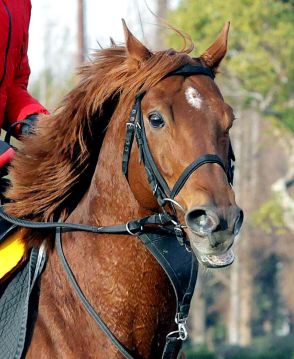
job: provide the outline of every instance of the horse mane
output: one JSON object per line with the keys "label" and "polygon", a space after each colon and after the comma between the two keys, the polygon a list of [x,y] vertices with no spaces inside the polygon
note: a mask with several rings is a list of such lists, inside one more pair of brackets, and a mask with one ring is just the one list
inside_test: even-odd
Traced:
{"label": "horse mane", "polygon": [[193,61],[187,54],[189,50],[178,52],[169,50],[156,52],[137,68],[131,67],[125,46],[115,46],[110,48],[102,49],[95,52],[91,61],[81,67],[79,73],[79,82],[65,97],[58,108],[52,114],[42,116],[38,122],[34,134],[23,139],[21,147],[12,163],[11,174],[12,185],[5,196],[12,202],[6,205],[6,211],[11,215],[23,218],[28,218],[38,221],[45,221],[56,220],[60,217],[64,220],[78,203],[88,188],[93,175],[106,129],[115,109],[120,112],[127,122],[126,117],[130,112],[135,96],[140,90],[145,91],[156,84],[169,72],[177,68],[181,65]]}

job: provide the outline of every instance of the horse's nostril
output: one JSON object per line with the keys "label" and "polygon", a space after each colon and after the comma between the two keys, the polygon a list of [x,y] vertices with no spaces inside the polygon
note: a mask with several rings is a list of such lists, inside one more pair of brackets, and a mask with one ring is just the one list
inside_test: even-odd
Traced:
{"label": "horse's nostril", "polygon": [[189,211],[186,215],[186,222],[189,227],[195,232],[200,235],[206,235],[214,231],[218,225],[219,221],[218,217],[211,214],[206,210],[203,208],[198,208],[191,211]]}

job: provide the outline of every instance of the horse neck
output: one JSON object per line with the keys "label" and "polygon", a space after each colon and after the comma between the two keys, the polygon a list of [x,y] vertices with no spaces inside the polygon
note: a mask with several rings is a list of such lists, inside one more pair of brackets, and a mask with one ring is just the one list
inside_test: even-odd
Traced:
{"label": "horse neck", "polygon": [[139,205],[132,193],[129,185],[122,173],[122,155],[124,143],[125,131],[125,123],[128,119],[123,119],[123,121],[118,121],[114,118],[110,123],[103,142],[98,161],[89,190],[77,209],[79,217],[81,212],[88,218],[82,218],[92,224],[101,225],[108,225],[120,223],[125,223],[131,219],[145,215],[149,212]]}

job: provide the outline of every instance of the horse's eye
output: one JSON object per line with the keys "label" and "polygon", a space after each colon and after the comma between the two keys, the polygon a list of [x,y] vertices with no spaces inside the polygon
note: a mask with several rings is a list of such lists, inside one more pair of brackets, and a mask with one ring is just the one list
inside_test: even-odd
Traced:
{"label": "horse's eye", "polygon": [[150,123],[153,128],[160,128],[164,126],[165,124],[164,120],[160,113],[156,113],[158,112],[149,114],[148,118]]}

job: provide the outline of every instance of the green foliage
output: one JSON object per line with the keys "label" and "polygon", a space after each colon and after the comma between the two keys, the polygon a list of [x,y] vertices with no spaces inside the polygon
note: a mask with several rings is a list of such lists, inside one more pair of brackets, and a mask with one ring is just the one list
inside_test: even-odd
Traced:
{"label": "green foliage", "polygon": [[254,340],[253,346],[252,346],[256,353],[260,355],[263,354],[263,358],[269,358],[289,359],[293,356],[294,352],[294,334],[282,337],[273,336],[273,335],[268,336],[260,337]]}
{"label": "green foliage", "polygon": [[224,322],[226,318],[223,318],[223,313],[218,309],[217,303],[220,299],[221,293],[225,293],[225,289],[224,284],[218,281],[211,280],[211,281],[207,280],[205,290],[202,294],[205,304],[210,310],[205,312],[205,324],[206,330],[210,330],[215,343],[220,343],[224,341],[226,337],[226,326]]}
{"label": "green foliage", "polygon": [[201,347],[191,348],[185,352],[188,359],[289,359],[294,358],[294,334],[288,336],[282,337],[276,337],[272,336],[260,337],[254,340],[253,344],[249,347],[229,346],[224,346],[217,348],[215,352],[211,352],[205,347]]}
{"label": "green foliage", "polygon": [[280,201],[277,195],[274,195],[257,210],[253,213],[252,218],[254,224],[262,229],[265,233],[269,234],[274,231],[278,234],[282,234],[285,233],[285,226],[283,218],[283,209],[281,206]]}
{"label": "green foliage", "polygon": [[253,336],[259,336],[270,332],[273,333],[277,333],[282,328],[286,321],[285,315],[286,315],[280,294],[279,269],[280,259],[276,254],[272,253],[262,260],[260,264],[262,270],[259,271],[254,279],[254,302],[259,304],[254,307],[254,317],[252,323]]}
{"label": "green foliage", "polygon": [[195,349],[189,349],[185,351],[186,357],[186,359],[196,359],[194,358],[201,359],[217,359],[217,355],[209,350],[207,347],[203,346],[200,346]]}
{"label": "green foliage", "polygon": [[[229,79],[228,86],[234,91],[242,89],[244,95],[242,99],[243,103],[248,103],[248,99],[253,100],[255,105],[263,111],[274,113],[279,117],[287,128],[294,130],[294,107],[292,98],[294,91],[294,18],[293,3],[274,0],[257,1],[253,0],[236,1],[232,0],[212,0],[208,2],[204,0],[182,0],[177,9],[170,13],[170,22],[192,36],[193,41],[202,48],[197,49],[198,57],[213,42],[226,21],[230,20],[232,25],[229,42],[229,49],[226,60],[220,71],[225,71]],[[171,45],[176,48],[181,48],[181,39],[174,33],[169,40]]]}
{"label": "green foliage", "polygon": [[224,359],[261,359],[254,351],[252,348],[245,347],[245,348],[237,346],[227,346],[220,349],[221,357]]}

